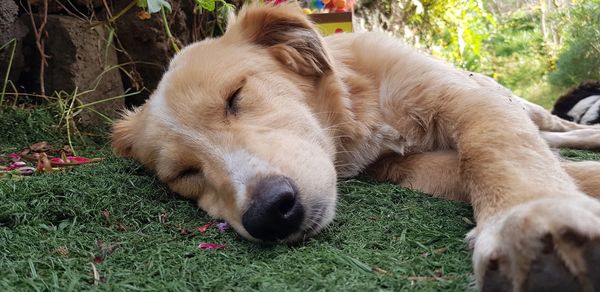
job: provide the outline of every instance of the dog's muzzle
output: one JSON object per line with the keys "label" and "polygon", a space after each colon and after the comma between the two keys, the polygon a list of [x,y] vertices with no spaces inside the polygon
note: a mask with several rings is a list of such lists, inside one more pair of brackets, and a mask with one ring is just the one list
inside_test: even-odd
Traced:
{"label": "dog's muzzle", "polygon": [[304,209],[298,199],[298,192],[293,182],[290,178],[283,176],[269,176],[259,181],[254,191],[251,204],[242,217],[242,223],[247,232],[255,238],[267,241],[273,241],[279,239],[284,239],[291,234],[299,231],[305,215]]}

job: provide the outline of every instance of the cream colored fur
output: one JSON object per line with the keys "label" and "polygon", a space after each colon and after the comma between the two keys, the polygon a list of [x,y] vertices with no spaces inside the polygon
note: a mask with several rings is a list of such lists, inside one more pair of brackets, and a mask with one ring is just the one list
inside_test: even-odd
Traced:
{"label": "cream colored fur", "polygon": [[[514,288],[522,285],[528,265],[540,247],[535,240],[541,233],[559,236],[560,230],[568,229],[591,238],[600,238],[600,202],[590,197],[600,197],[600,162],[560,162],[548,147],[573,146],[598,149],[600,128],[579,125],[558,119],[545,110],[518,97],[488,77],[460,70],[449,64],[421,53],[388,36],[372,33],[337,35],[322,39],[294,5],[277,7],[248,7],[232,18],[225,36],[192,44],[175,57],[155,93],[141,109],[128,113],[114,126],[113,143],[116,152],[142,162],[180,195],[197,200],[199,206],[213,216],[227,219],[241,235],[254,241],[239,221],[251,199],[250,192],[259,178],[272,174],[285,175],[295,181],[308,212],[303,231],[286,238],[291,241],[316,233],[333,220],[336,198],[336,177],[350,177],[362,172],[440,197],[472,202],[478,226],[468,235],[474,247],[474,266],[479,285],[483,282],[488,262],[501,257],[511,264],[503,266]],[[236,114],[228,114],[227,99],[237,89],[241,89]],[[581,268],[577,252],[565,247],[562,251],[573,258],[569,266],[576,270]],[[197,174],[181,178],[177,175],[189,167],[201,170]]]}

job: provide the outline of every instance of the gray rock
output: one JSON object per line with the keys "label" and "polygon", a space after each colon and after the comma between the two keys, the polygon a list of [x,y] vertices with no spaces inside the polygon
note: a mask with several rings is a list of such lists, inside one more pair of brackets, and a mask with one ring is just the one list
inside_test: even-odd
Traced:
{"label": "gray rock", "polygon": [[[89,91],[78,98],[85,104],[121,95],[124,91],[118,68],[114,67],[118,62],[115,50],[111,44],[107,44],[107,33],[101,25],[92,27],[87,23],[70,16],[49,15],[46,30],[48,36],[45,40],[45,47],[48,65],[45,70],[45,84],[46,94],[50,95],[56,91],[63,91],[69,93],[77,92],[81,93]],[[108,102],[103,102],[91,108],[110,117],[117,117],[119,109],[123,108],[123,99],[119,99]],[[39,54],[35,51],[31,53],[31,61],[37,57],[37,62],[31,62],[30,72],[26,72],[30,79],[39,82]],[[88,110],[83,110],[79,116],[80,120],[85,124],[95,124],[103,121],[98,115]],[[35,48],[34,43],[26,43],[27,48]],[[28,41],[33,42],[33,37],[29,36]]]}
{"label": "gray rock", "polygon": [[27,28],[18,19],[18,5],[12,0],[2,0],[0,3],[0,47],[15,39],[16,43],[15,52],[13,56],[12,51],[12,44],[7,46],[2,50],[0,52],[0,86],[2,86],[7,72],[9,63],[12,62],[9,74],[9,80],[16,82],[23,69],[24,63],[24,59],[22,51],[22,42],[23,38],[27,33]]}
{"label": "gray rock", "polygon": [[[145,88],[144,92],[128,100],[129,106],[136,106],[142,104],[156,87],[175,52],[165,32],[160,13],[152,14],[150,19],[141,20],[137,15],[143,9],[134,7],[116,21],[116,31],[119,39],[126,53],[119,53],[119,59],[121,63],[131,63],[132,59],[136,63],[124,67],[130,75],[123,74],[123,83],[128,87],[140,89]],[[190,26],[186,21],[188,20],[187,12],[191,14],[193,2],[189,1],[171,1],[173,10],[167,16],[171,31],[180,43],[180,47],[189,43],[191,39]],[[120,11],[128,2],[122,0],[121,7],[117,6],[114,11]],[[129,76],[135,77],[133,81]]]}

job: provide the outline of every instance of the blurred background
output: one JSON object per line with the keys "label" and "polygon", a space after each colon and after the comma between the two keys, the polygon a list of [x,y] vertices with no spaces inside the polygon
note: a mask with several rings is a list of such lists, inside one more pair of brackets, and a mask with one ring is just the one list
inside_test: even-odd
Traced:
{"label": "blurred background", "polygon": [[[129,107],[142,104],[156,86],[172,55],[186,44],[222,34],[226,25],[227,13],[240,8],[244,1],[201,0],[4,0],[0,2],[0,106],[27,108],[54,103],[70,121],[96,124],[110,122],[125,102]],[[354,31],[370,30],[383,31],[401,38],[420,49],[468,70],[484,73],[494,78],[520,96],[550,108],[555,99],[569,88],[583,81],[600,79],[600,0],[577,1],[561,0],[383,0],[359,0],[354,2]]]}

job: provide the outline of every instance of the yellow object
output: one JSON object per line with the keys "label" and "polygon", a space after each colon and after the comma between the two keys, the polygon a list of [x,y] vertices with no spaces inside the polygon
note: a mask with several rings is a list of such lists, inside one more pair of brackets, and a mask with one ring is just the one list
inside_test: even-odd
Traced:
{"label": "yellow object", "polygon": [[353,31],[353,27],[351,22],[340,22],[338,23],[327,23],[317,24],[317,26],[321,32],[324,36],[330,35],[336,33],[348,32],[352,32]]}
{"label": "yellow object", "polygon": [[315,23],[321,32],[321,34],[325,36],[330,35],[336,33],[349,32],[353,32],[352,13],[350,12],[346,12],[342,13],[316,13],[310,15],[311,20]]}
{"label": "yellow object", "polygon": [[304,8],[303,10],[304,14],[308,15],[313,13],[313,11],[307,8]]}

